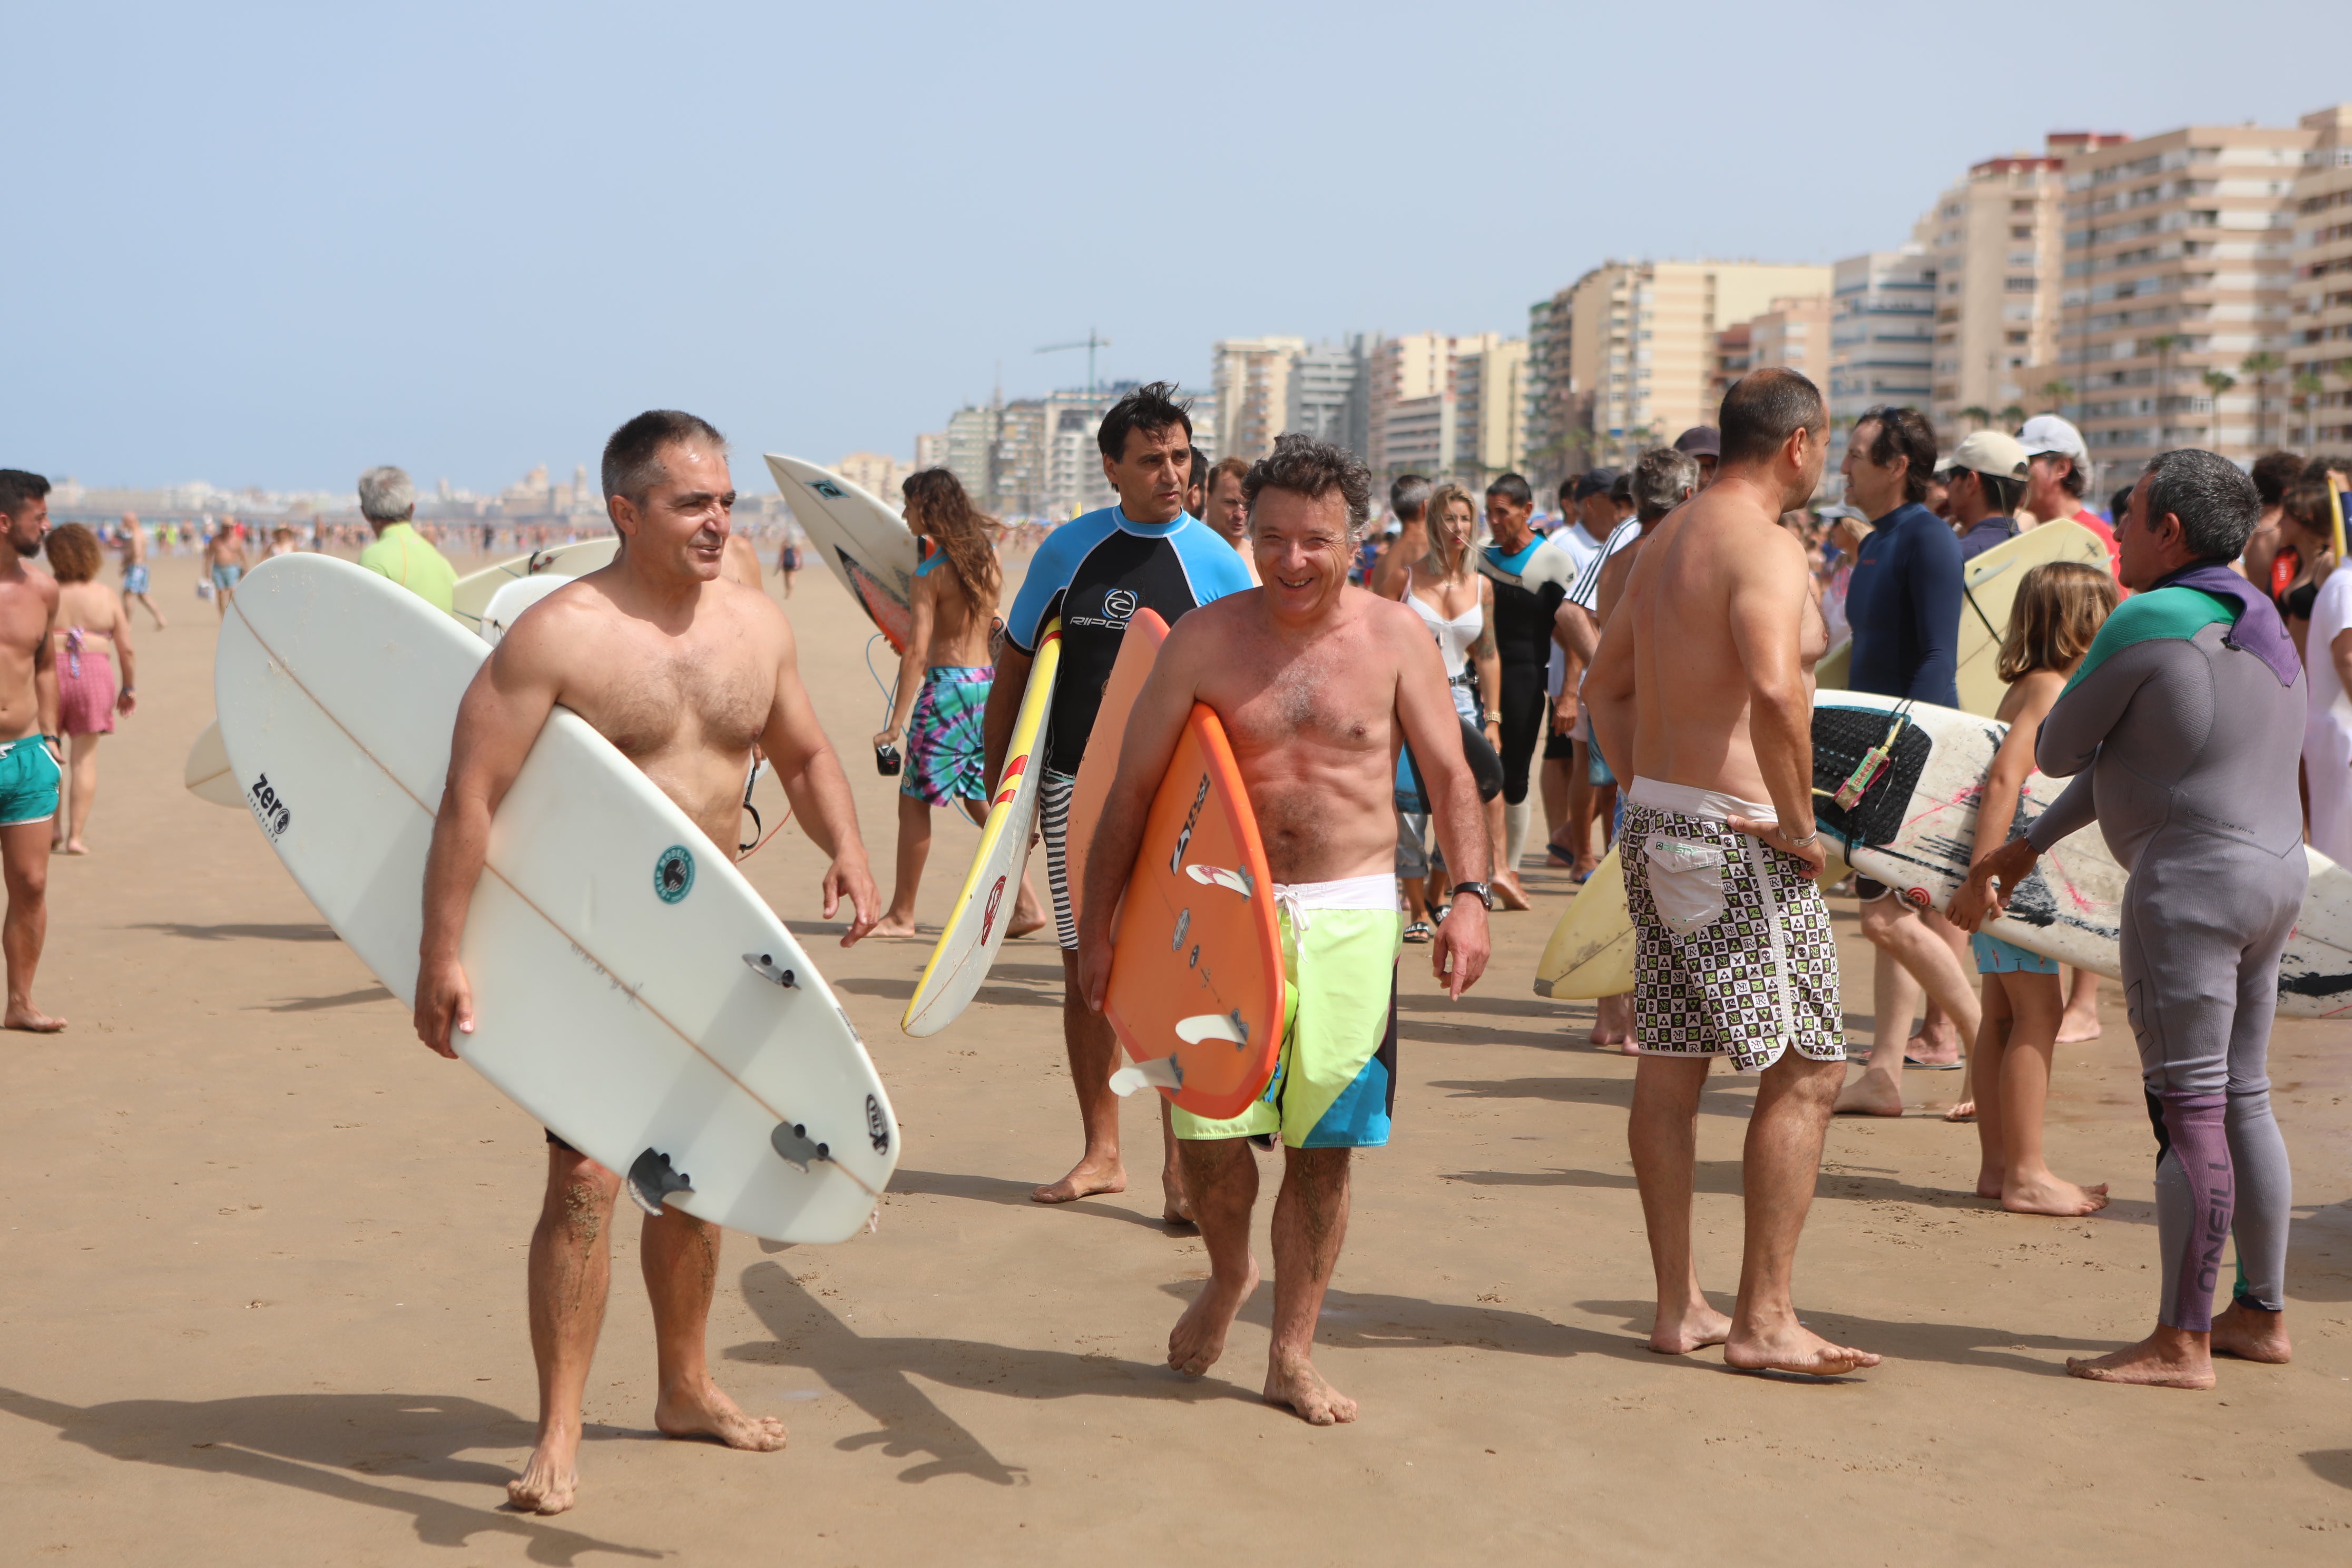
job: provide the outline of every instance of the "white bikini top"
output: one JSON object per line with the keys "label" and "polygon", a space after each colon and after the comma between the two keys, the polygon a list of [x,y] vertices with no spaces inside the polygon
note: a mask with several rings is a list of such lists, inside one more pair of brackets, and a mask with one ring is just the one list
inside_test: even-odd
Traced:
{"label": "white bikini top", "polygon": [[1484,605],[1475,602],[1463,615],[1448,618],[1410,589],[1405,601],[1422,618],[1439,646],[1449,680],[1460,680],[1466,675],[1468,649],[1479,637],[1485,624]]}

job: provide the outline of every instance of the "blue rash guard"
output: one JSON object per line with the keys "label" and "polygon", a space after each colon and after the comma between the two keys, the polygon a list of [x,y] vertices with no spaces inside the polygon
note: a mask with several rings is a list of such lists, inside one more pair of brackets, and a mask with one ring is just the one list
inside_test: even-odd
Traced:
{"label": "blue rash guard", "polygon": [[1006,641],[1024,656],[1034,656],[1046,624],[1057,616],[1062,620],[1062,656],[1053,702],[1045,765],[1052,773],[1075,776],[1090,738],[1100,700],[1129,618],[1139,608],[1151,608],[1171,626],[1192,608],[1254,586],[1243,558],[1223,537],[1201,520],[1181,513],[1171,523],[1149,524],[1133,521],[1117,505],[1076,518],[1051,532],[1034,555],[1006,619]]}
{"label": "blue rash guard", "polygon": [[1962,551],[1949,526],[1922,505],[1913,501],[1874,521],[1873,531],[1861,542],[1849,585],[1845,612],[1852,630],[1851,689],[1957,708],[1957,643],[1963,591]]}

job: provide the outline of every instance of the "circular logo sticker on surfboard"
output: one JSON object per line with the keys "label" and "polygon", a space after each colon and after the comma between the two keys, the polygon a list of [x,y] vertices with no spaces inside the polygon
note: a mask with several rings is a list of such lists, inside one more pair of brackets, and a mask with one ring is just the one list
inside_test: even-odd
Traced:
{"label": "circular logo sticker on surfboard", "polygon": [[677,904],[690,892],[695,879],[695,863],[690,851],[683,845],[673,845],[663,851],[657,858],[654,872],[654,888],[661,900],[668,904]]}

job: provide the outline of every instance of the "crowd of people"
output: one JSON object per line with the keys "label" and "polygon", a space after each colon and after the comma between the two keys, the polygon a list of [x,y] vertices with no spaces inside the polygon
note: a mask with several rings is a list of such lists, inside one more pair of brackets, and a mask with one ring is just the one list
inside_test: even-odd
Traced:
{"label": "crowd of people", "polygon": [[[2250,476],[2208,451],[2165,452],[2099,517],[2081,436],[2054,415],[1971,435],[1947,454],[1920,410],[1874,408],[1846,432],[1842,503],[1817,510],[1831,432],[1818,388],[1777,368],[1737,382],[1714,425],[1562,483],[1547,519],[1526,479],[1395,479],[1376,531],[1371,474],[1353,453],[1295,434],[1254,462],[1207,459],[1170,384],[1141,386],[1108,410],[1096,436],[1114,503],[1033,537],[985,517],[946,468],[906,481],[906,521],[922,542],[908,638],[875,758],[898,784],[897,878],[887,905],[876,890],[845,773],[800,683],[792,625],[731,530],[726,442],[694,416],[654,410],[613,434],[602,477],[622,554],[516,620],[461,707],[427,877],[415,1025],[436,1053],[472,1025],[459,943],[493,806],[556,703],[609,732],[657,655],[676,672],[667,737],[631,731],[632,753],[719,843],[734,832],[747,766],[764,756],[824,856],[823,909],[853,909],[845,938],[911,936],[936,807],[982,819],[1048,626],[1062,638],[1039,794],[1045,889],[1024,884],[1011,930],[1052,929],[1063,956],[1063,1036],[1082,1137],[1076,1163],[1031,1194],[1045,1205],[1125,1189],[1113,1032],[1102,1015],[1112,918],[1158,779],[1196,701],[1223,720],[1266,850],[1293,998],[1273,1079],[1243,1116],[1213,1122],[1161,1103],[1164,1218],[1202,1233],[1212,1277],[1170,1333],[1169,1365],[1204,1374],[1260,1277],[1249,1241],[1262,1155],[1280,1151],[1266,1398],[1320,1426],[1358,1415],[1313,1365],[1314,1326],[1345,1239],[1352,1153],[1386,1143],[1397,1111],[1397,963],[1415,945],[1454,999],[1483,976],[1492,913],[1533,905],[1521,876],[1540,801],[1547,860],[1580,883],[1615,845],[1638,953],[1633,991],[1601,1003],[1592,1041],[1637,1058],[1628,1136],[1656,1276],[1651,1348],[1675,1355],[1717,1344],[1735,1368],[1841,1375],[1879,1358],[1816,1336],[1794,1312],[1793,1264],[1832,1114],[1900,1114],[1904,1068],[1970,1063],[1981,1196],[2023,1213],[2086,1215],[2106,1194],[2053,1173],[2042,1136],[2054,1047],[2095,1028],[2095,984],[1980,931],[2053,844],[2095,823],[2129,876],[2120,956],[2158,1152],[2158,1325],[2143,1342],[2069,1367],[2093,1380],[2210,1387],[2213,1353],[2284,1362],[2286,1168],[2264,1070],[2279,954],[2304,894],[2304,841],[2337,850],[2352,828],[2352,576],[2340,569],[2343,460],[2268,456]],[[1841,641],[1854,689],[1953,707],[1966,562],[2042,522],[2091,528],[2109,563],[2041,564],[2021,581],[1998,658],[2007,733],[1983,787],[1971,874],[1946,910],[1922,910],[1857,877],[1877,1028],[1852,1083],[1810,739],[1814,668]],[[120,592],[97,584],[106,539],[76,523],[49,528],[42,479],[0,469],[0,826],[9,1028],[63,1028],[32,1005],[49,850],[83,847],[98,737],[136,705],[131,611],[148,598],[146,535],[124,519]],[[573,1501],[584,1383],[602,1320],[617,1178],[553,1134],[529,1274],[542,1416],[515,1506],[551,1513]],[[656,1426],[756,1450],[782,1446],[781,1424],[743,1414],[710,1380],[703,1352],[719,1237],[706,1223],[670,1208],[646,1218],[644,1259],[663,1360]],[[1716,1058],[1759,1079],[1743,1164],[1747,1226],[1734,1311],[1707,1301],[1691,1234],[1697,1105]],[[1171,628],[1125,731],[1081,888],[1072,887],[1069,804],[1129,620],[1148,607]],[[408,477],[387,467],[362,476],[362,564],[446,611],[455,572],[415,522]],[[226,614],[254,542],[226,525],[206,541],[207,580]],[[2028,826],[2019,805],[2034,769],[2074,782]],[[2240,1267],[2226,1311],[2211,1310],[2229,1237]],[[1033,555],[1007,605],[1006,555]]]}

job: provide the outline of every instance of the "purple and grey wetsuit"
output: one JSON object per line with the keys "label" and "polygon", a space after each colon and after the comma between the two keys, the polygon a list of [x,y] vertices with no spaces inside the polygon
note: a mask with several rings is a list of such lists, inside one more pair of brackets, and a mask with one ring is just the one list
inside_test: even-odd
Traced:
{"label": "purple and grey wetsuit", "polygon": [[2242,1300],[2269,1311],[2282,1310],[2291,1194],[2287,1157],[2271,1107],[2266,1061],[2282,952],[2299,913],[2307,880],[2296,776],[2305,702],[2301,665],[2272,604],[2224,566],[2210,562],[2178,573],[2117,607],[2039,732],[2035,762],[2044,773],[2074,780],[2025,835],[2040,852],[2096,818],[2112,854],[2130,874],[2121,912],[2121,974],[2158,1145],[2158,1207],[2164,1276],[2159,1321],[2183,1331],[2208,1331],[2227,1237],[2235,1232]]}

